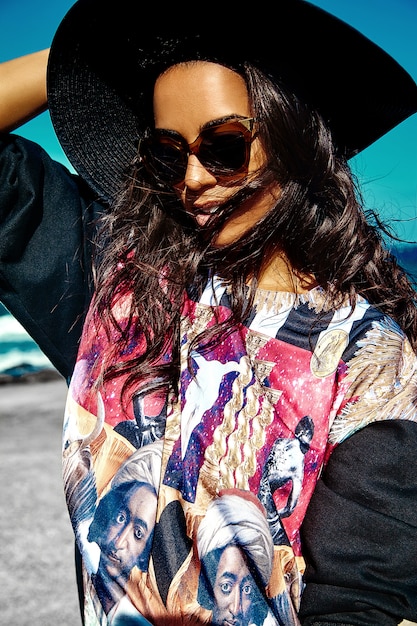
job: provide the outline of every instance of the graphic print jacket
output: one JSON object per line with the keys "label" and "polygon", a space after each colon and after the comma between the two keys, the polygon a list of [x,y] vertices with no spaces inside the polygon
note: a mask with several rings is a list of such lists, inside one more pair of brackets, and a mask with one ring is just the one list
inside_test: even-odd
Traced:
{"label": "graphic print jacket", "polygon": [[[248,608],[239,623],[281,623],[283,615],[293,615],[303,588],[298,618],[303,625],[392,626],[405,618],[417,622],[417,497],[416,478],[417,434],[412,397],[414,388],[413,359],[407,342],[393,323],[362,302],[363,319],[354,319],[346,345],[320,344],[325,358],[317,361],[318,332],[311,346],[306,340],[306,328],[315,315],[316,295],[313,306],[301,302],[291,310],[283,325],[270,331],[258,325],[238,330],[236,344],[225,346],[236,370],[222,373],[222,399],[203,415],[192,411],[188,396],[182,398],[190,421],[181,433],[175,422],[179,406],[170,406],[168,417],[163,390],[155,388],[144,401],[138,396],[113,422],[110,415],[118,410],[109,392],[102,389],[103,411],[96,411],[90,400],[87,410],[82,405],[85,394],[69,396],[67,414],[75,406],[65,431],[64,470],[80,490],[83,472],[95,481],[74,511],[73,520],[84,558],[89,623],[141,623],[139,613],[158,616],[159,623],[173,624],[166,608],[176,603],[184,621],[223,619],[209,576],[219,558],[210,560],[209,553],[218,554],[233,535],[240,537],[232,563],[239,565],[242,579],[239,588]],[[0,136],[0,298],[24,326],[66,379],[72,376],[84,318],[91,295],[88,285],[91,258],[90,235],[96,216],[103,208],[81,180],[50,159],[38,145],[13,135]],[[100,530],[115,504],[110,486],[129,485],[122,468],[130,471],[137,466],[144,483],[154,484],[153,505],[146,508],[154,519],[147,522],[153,536],[134,567],[127,566],[105,600],[116,576],[99,576]],[[298,405],[301,392],[278,384],[283,372],[270,369],[269,354],[281,353],[286,363],[300,362],[285,374],[304,372],[300,380],[306,389],[318,388],[307,411]],[[203,367],[214,367],[214,386],[225,363],[223,354],[195,356],[194,367],[202,380]],[[196,311],[208,305],[191,303],[184,313],[184,347],[192,334]],[[84,447],[87,472],[81,463],[79,479],[70,471],[68,458],[77,446]],[[237,418],[235,431],[218,424],[223,405]],[[232,596],[233,571],[229,567],[219,586],[223,596]],[[266,410],[270,404],[279,417],[274,441]],[[321,412],[319,388],[329,386],[333,398]],[[162,468],[177,468],[171,487],[161,483]],[[290,458],[294,461],[291,481],[284,481],[282,468]],[[271,337],[260,351],[246,336]],[[319,376],[331,366],[325,354],[340,358],[334,373]],[[75,368],[73,390],[82,378],[82,362]],[[237,533],[243,510],[249,530]],[[107,446],[116,447],[111,456],[115,465],[107,461]],[[302,520],[315,477],[320,476]],[[135,530],[143,544],[146,524]],[[358,351],[369,358],[367,366],[356,358]],[[314,466],[314,458],[327,460],[322,469]],[[211,424],[205,440],[201,438],[203,424]],[[184,369],[183,393],[191,385]],[[86,430],[78,435],[73,430],[83,422]],[[195,447],[199,452],[193,467],[191,451]],[[196,403],[198,386],[188,392]],[[66,484],[70,511],[74,501]],[[241,548],[249,542],[252,529],[253,548]],[[84,350],[88,350],[88,334],[83,341]],[[170,439],[162,440],[165,426]],[[308,358],[313,364],[308,376]],[[147,426],[141,415],[150,417]],[[217,474],[214,484],[207,480]]]}
{"label": "graphic print jacket", "polygon": [[[239,325],[213,346],[200,345],[191,351],[192,371],[187,366],[190,343],[205,329],[229,317],[228,290],[219,280],[209,284],[198,302],[187,296],[182,311],[181,348],[181,373],[178,398],[167,396],[159,380],[147,382],[124,403],[120,401],[123,377],[102,383],[102,365],[117,336],[108,338],[97,318],[88,316],[68,397],[64,434],[64,478],[69,510],[84,563],[87,626],[120,623],[129,615],[129,624],[187,624],[298,625],[306,564],[300,530],[319,477],[336,446],[371,424],[415,419],[417,380],[417,359],[397,324],[360,299],[352,312],[349,306],[326,312],[324,294],[319,287],[301,296],[259,290],[247,325]],[[130,359],[142,353],[144,341],[138,324],[134,324],[123,359]],[[124,328],[129,314],[128,298],[114,306],[119,326]]]}

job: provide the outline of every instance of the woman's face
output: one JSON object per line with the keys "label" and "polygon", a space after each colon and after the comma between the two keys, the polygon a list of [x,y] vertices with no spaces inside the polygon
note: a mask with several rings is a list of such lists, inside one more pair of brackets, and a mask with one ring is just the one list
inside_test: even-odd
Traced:
{"label": "woman's face", "polygon": [[[211,62],[198,62],[190,64],[175,65],[157,79],[154,92],[154,106],[155,128],[176,131],[190,144],[196,139],[203,128],[217,120],[222,121],[226,118],[248,118],[252,116],[247,88],[242,77],[226,67]],[[184,180],[176,185],[175,189],[185,209],[194,219],[198,226],[203,227],[217,208],[234,194],[242,183],[242,178],[236,181],[224,180],[205,169],[196,155],[192,154],[188,158],[188,163]],[[237,240],[261,219],[276,202],[279,191],[277,187],[259,191],[237,209],[224,224],[214,243],[218,247],[230,244]],[[253,173],[265,163],[265,155],[259,139],[255,138],[252,142],[247,174]]]}

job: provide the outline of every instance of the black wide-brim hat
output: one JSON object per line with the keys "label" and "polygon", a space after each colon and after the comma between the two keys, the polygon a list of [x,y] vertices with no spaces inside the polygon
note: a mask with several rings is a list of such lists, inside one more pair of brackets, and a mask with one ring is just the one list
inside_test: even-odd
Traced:
{"label": "black wide-brim hat", "polygon": [[245,61],[256,65],[274,79],[282,81],[300,97],[319,110],[331,127],[339,153],[349,158],[362,150],[417,111],[417,86],[409,74],[388,54],[356,30],[332,15],[304,0],[282,0],[269,4],[262,2],[249,10],[224,5],[175,2],[164,3],[123,0],[108,3],[101,0],[78,0],[63,19],[52,42],[48,71],[48,99],[52,121],[58,138],[69,160],[77,171],[104,200],[110,201],[116,194],[128,165],[136,154],[137,142],[147,126],[152,125],[152,92],[155,79],[168,66],[182,61],[199,59],[213,61],[238,69]]}

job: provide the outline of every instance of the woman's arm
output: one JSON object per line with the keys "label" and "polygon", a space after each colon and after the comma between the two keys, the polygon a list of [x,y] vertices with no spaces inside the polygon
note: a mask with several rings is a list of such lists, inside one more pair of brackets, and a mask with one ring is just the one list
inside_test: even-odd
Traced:
{"label": "woman's arm", "polygon": [[96,196],[78,176],[72,174],[61,164],[53,160],[39,145],[7,131],[13,130],[47,108],[46,97],[46,71],[49,50],[45,50],[0,64],[0,300],[24,327],[59,371],[67,378],[71,375],[75,360],[84,316],[89,304],[92,255],[93,251],[91,242],[94,236],[96,218],[103,208],[96,200]]}
{"label": "woman's arm", "polygon": [[41,51],[26,55],[0,64],[0,131],[5,132],[12,131],[47,109],[46,78],[46,72],[49,53],[49,48]]}

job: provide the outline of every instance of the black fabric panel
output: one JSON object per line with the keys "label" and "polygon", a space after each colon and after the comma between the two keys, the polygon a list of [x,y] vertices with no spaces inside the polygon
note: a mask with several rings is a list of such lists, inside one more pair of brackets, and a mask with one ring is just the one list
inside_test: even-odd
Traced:
{"label": "black fabric panel", "polygon": [[380,321],[387,316],[373,307],[370,307],[365,313],[362,319],[353,322],[350,334],[350,340],[347,348],[341,357],[344,362],[348,362],[355,354],[359,348],[357,342],[364,338],[369,329],[370,322]]}
{"label": "black fabric panel", "polygon": [[[318,340],[320,333],[327,328],[333,317],[333,312],[325,313],[318,319],[316,314],[306,302],[292,309],[284,325],[279,330],[277,334],[277,339],[284,341],[308,351],[313,352]],[[306,333],[306,329],[311,329],[310,333]]]}
{"label": "black fabric panel", "polygon": [[61,165],[55,162],[36,144],[13,135],[0,136],[0,300],[24,327],[63,376],[69,379],[74,365],[83,321],[91,295],[89,290],[92,252],[91,239],[95,219],[104,208],[94,201],[90,191],[78,177],[72,175]]}
{"label": "black fabric panel", "polygon": [[300,616],[303,626],[323,626],[343,623],[348,626],[394,626],[404,619],[417,621],[417,423],[391,420],[372,424],[354,434],[335,449],[312,498],[302,529],[304,552],[308,564],[305,577],[306,587],[302,598]]}
{"label": "black fabric panel", "polygon": [[83,566],[82,561],[82,557],[79,549],[77,543],[74,544],[75,569],[77,589],[78,593],[78,597],[80,612],[80,618],[83,626],[85,625],[84,612],[84,603],[85,595],[84,597],[83,577],[82,568]]}
{"label": "black fabric panel", "polygon": [[152,551],[152,556],[155,573],[160,594],[163,601],[166,604],[169,588],[172,580],[187,557],[192,547],[192,542],[188,537],[186,533],[186,522],[181,504],[177,500],[167,505],[163,512],[159,521],[155,527]]}

